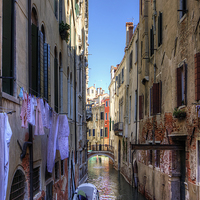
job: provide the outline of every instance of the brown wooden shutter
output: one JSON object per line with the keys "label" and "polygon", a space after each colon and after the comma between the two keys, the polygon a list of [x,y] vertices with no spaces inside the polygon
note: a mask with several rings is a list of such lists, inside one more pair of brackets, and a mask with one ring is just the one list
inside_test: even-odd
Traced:
{"label": "brown wooden shutter", "polygon": [[153,91],[153,114],[155,114],[159,113],[159,83],[153,83],[153,89],[152,87]]}
{"label": "brown wooden shutter", "polygon": [[182,93],[181,95],[182,89],[181,78],[181,74],[182,70],[179,66],[179,68],[177,68],[177,107],[181,106],[182,104]]}
{"label": "brown wooden shutter", "polygon": [[153,115],[153,90],[151,86],[150,91],[150,115]]}
{"label": "brown wooden shutter", "polygon": [[139,119],[143,119],[144,115],[143,117],[143,109],[144,101],[143,103],[144,99],[144,97],[145,96],[141,95],[139,97]]}
{"label": "brown wooden shutter", "polygon": [[195,99],[196,101],[200,100],[200,53],[196,53],[198,54],[195,54],[194,58],[195,62]]}

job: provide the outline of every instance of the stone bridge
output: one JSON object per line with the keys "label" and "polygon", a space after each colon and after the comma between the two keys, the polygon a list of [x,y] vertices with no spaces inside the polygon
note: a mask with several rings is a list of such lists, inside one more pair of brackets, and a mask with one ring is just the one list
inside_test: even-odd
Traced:
{"label": "stone bridge", "polygon": [[113,147],[109,145],[103,145],[99,144],[101,145],[94,145],[88,146],[88,159],[90,159],[92,157],[99,155],[99,156],[101,155],[109,157],[114,163],[114,147]]}

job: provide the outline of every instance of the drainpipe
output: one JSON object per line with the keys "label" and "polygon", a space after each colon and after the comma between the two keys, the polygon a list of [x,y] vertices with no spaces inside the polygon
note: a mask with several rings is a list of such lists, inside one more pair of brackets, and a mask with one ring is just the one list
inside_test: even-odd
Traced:
{"label": "drainpipe", "polygon": [[[31,19],[31,0],[28,0],[28,58],[29,76],[29,91],[31,94],[32,82],[32,51],[31,53],[32,45],[32,39],[31,32],[32,34]],[[30,180],[30,200],[33,200],[33,148],[32,129],[32,125],[29,124],[29,140],[28,140],[31,144],[29,145],[30,163],[29,182]]]}
{"label": "drainpipe", "polygon": [[[156,21],[155,23],[157,14],[156,9],[156,0],[153,0],[153,36],[155,39],[156,32]],[[156,54],[155,43],[153,48],[154,54],[154,84],[156,81]],[[153,164],[153,199],[155,199],[155,174],[154,169],[156,168],[154,167],[155,161]],[[153,144],[155,144],[155,116],[153,116]],[[155,41],[157,40],[153,40]],[[155,150],[154,151],[155,153]]]}
{"label": "drainpipe", "polygon": [[76,102],[77,104],[76,99],[76,48],[74,45],[74,103],[75,101],[74,112],[75,113],[74,116],[75,114],[74,119],[75,123],[74,121],[75,125],[75,163],[77,163],[77,142],[76,127]]}

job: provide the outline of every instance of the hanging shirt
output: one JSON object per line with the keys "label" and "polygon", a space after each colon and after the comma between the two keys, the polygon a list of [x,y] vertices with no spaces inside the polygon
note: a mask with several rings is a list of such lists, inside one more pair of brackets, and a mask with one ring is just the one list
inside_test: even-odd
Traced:
{"label": "hanging shirt", "polygon": [[68,158],[69,150],[68,141],[69,131],[70,133],[69,128],[68,120],[66,115],[60,115],[59,118],[58,134],[57,138],[57,142],[58,146],[57,148],[60,152],[61,159],[64,160],[66,158]]}
{"label": "hanging shirt", "polygon": [[[56,145],[58,129],[58,123],[59,119],[58,114],[52,111],[50,111],[50,126],[51,124],[50,128],[48,140],[47,151],[47,168],[48,172],[52,173],[53,168],[54,166],[54,162],[56,154]],[[52,112],[52,116],[51,114]]]}
{"label": "hanging shirt", "polygon": [[43,126],[43,123],[41,109],[41,105],[40,98],[37,99],[36,115],[35,130],[34,135],[43,135],[45,134]]}
{"label": "hanging shirt", "polygon": [[43,124],[44,128],[46,125],[46,115],[45,111],[44,102],[42,98],[41,97],[40,102],[41,112]]}
{"label": "hanging shirt", "polygon": [[8,181],[9,165],[9,152],[10,140],[12,135],[12,131],[9,123],[7,114],[5,114],[5,129],[4,146],[4,185],[5,183],[4,187],[5,187],[4,199],[6,199],[6,194]]}
{"label": "hanging shirt", "polygon": [[20,117],[22,121],[22,125],[20,125],[24,128],[28,128],[27,117],[27,99],[28,101],[27,96],[27,94],[24,90],[23,93],[23,98],[24,98],[22,102],[22,105]]}
{"label": "hanging shirt", "polygon": [[0,184],[0,199],[4,200],[2,199],[4,199],[4,191],[5,193],[4,186],[4,134],[5,130],[4,132],[5,129],[4,124],[5,126],[4,121],[5,121],[4,118],[4,114],[2,113],[0,113],[0,181],[1,179]]}
{"label": "hanging shirt", "polygon": [[49,117],[50,108],[47,102],[45,102],[45,120],[44,124],[45,128],[49,129],[50,128],[50,124]]}

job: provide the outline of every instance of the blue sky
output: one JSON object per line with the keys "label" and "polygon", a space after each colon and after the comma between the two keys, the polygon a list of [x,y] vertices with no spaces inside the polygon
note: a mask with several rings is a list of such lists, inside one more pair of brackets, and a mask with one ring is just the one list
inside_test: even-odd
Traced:
{"label": "blue sky", "polygon": [[88,35],[89,49],[88,61],[89,71],[89,87],[95,84],[95,87],[102,87],[108,94],[108,87],[110,83],[110,69],[111,65],[115,66],[120,63],[123,58],[126,39],[126,22],[134,22],[134,25],[137,25],[139,21],[139,0],[89,0],[89,37]]}

